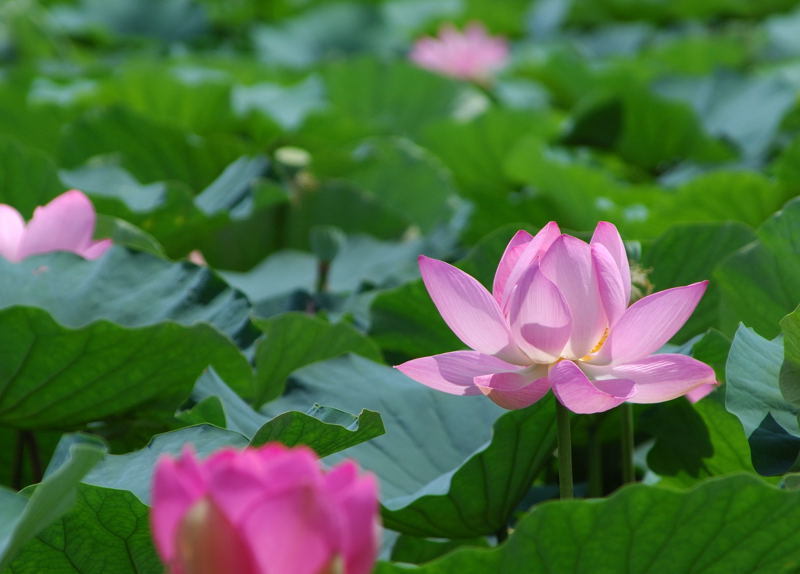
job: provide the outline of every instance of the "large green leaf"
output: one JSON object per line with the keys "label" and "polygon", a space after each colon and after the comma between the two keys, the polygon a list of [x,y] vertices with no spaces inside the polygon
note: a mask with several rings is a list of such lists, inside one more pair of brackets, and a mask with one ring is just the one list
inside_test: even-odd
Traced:
{"label": "large green leaf", "polygon": [[380,564],[377,574],[413,571],[428,574],[482,574],[490,571],[508,574],[615,574],[623,571],[631,574],[718,573],[761,573],[790,574],[800,565],[800,550],[794,540],[795,525],[800,518],[800,493],[779,490],[749,475],[708,481],[695,489],[683,492],[659,487],[639,485],[624,488],[606,500],[578,500],[547,503],[535,508],[521,520],[508,541],[497,549],[461,549],[419,568]]}
{"label": "large green leaf", "polygon": [[779,320],[794,309],[800,302],[800,267],[797,263],[800,249],[800,197],[786,203],[784,208],[763,224],[757,232],[758,241],[746,246],[725,260],[718,268],[716,275],[722,297],[722,316],[724,329],[732,332],[739,321],[754,329],[764,336],[773,337],[779,333]]}
{"label": "large green leaf", "polygon": [[248,391],[249,364],[228,339],[206,323],[189,327],[170,322],[137,328],[127,328],[103,320],[73,329],[61,326],[46,312],[38,308],[12,307],[0,311],[0,346],[3,350],[3,359],[0,363],[0,424],[21,429],[70,428],[136,409],[141,415],[149,410],[172,412],[189,393],[196,379],[205,368],[212,365],[240,384],[244,392]]}
{"label": "large green leaf", "polygon": [[257,345],[255,358],[256,366],[256,387],[253,403],[257,407],[281,394],[287,377],[296,369],[314,362],[331,358],[351,352],[378,361],[382,360],[380,350],[375,343],[346,323],[338,323],[332,324],[324,320],[304,313],[295,312],[280,315],[273,318],[255,320],[256,326],[263,331],[264,337]]}
{"label": "large green leaf", "polygon": [[77,327],[102,318],[130,327],[150,325],[164,321],[173,321],[185,325],[207,322],[245,347],[256,337],[248,321],[249,303],[241,293],[232,289],[209,270],[186,262],[172,263],[145,253],[138,253],[115,247],[98,259],[90,261],[68,253],[54,253],[31,257],[14,264],[0,257],[0,307],[26,305],[44,308],[62,324]]}
{"label": "large green leaf", "polygon": [[75,502],[75,490],[83,476],[104,457],[104,449],[87,444],[73,445],[68,454],[68,458],[62,466],[37,486],[29,498],[0,488],[0,572],[4,569],[25,544],[65,513],[69,511]]}
{"label": "large green leaf", "polygon": [[380,412],[387,434],[351,448],[346,453],[380,478],[385,523],[392,528],[426,536],[470,537],[494,533],[508,522],[518,502],[527,491],[534,477],[552,453],[554,431],[551,401],[545,400],[527,409],[497,417],[502,411],[483,397],[457,397],[434,391],[407,378],[398,372],[356,356],[313,364],[297,372],[284,397],[263,407],[269,413],[305,408],[314,403],[321,403],[352,412],[365,408]]}
{"label": "large green leaf", "polygon": [[779,379],[783,357],[783,343],[778,339],[770,341],[761,337],[754,331],[744,326],[740,326],[733,341],[727,363],[726,408],[739,418],[749,439],[754,467],[761,473],[771,475],[782,474],[797,467],[800,450],[800,427],[797,420],[798,408],[789,403],[781,394]]}
{"label": "large green leaf", "polygon": [[122,574],[161,574],[163,568],[151,540],[148,508],[129,492],[81,484],[78,489],[76,504],[63,518],[42,532],[26,546],[7,570],[7,574],[38,574],[44,572],[55,574],[93,574],[99,572],[112,572]]}

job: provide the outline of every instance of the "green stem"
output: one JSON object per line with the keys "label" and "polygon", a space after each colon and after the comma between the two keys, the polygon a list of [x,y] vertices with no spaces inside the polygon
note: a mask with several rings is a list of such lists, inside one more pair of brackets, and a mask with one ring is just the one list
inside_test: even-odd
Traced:
{"label": "green stem", "polygon": [[621,405],[622,427],[621,437],[622,445],[622,479],[624,485],[635,481],[635,472],[633,460],[634,444],[634,430],[633,409],[631,403],[624,403]]}
{"label": "green stem", "polygon": [[601,420],[601,415],[594,415],[597,417],[589,427],[588,462],[588,496],[592,498],[597,498],[602,496],[603,491],[602,460],[602,445],[600,439],[599,429]]}
{"label": "green stem", "polygon": [[569,410],[556,399],[557,438],[558,436],[558,455],[560,498],[564,499],[573,498],[573,492],[572,453]]}
{"label": "green stem", "polygon": [[22,488],[23,484],[25,445],[24,431],[17,431],[17,439],[16,450],[14,458],[11,484],[14,489],[19,490]]}
{"label": "green stem", "polygon": [[33,482],[36,483],[41,482],[43,478],[43,467],[35,434],[31,431],[23,431],[24,435],[23,436],[29,450],[28,454],[30,459]]}

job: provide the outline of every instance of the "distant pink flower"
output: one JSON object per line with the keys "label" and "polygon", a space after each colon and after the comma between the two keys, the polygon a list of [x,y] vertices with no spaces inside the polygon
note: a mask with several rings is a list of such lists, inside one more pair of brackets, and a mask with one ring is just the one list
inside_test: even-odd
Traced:
{"label": "distant pink flower", "polygon": [[354,462],[346,461],[326,472],[321,469],[315,453],[306,447],[289,448],[273,442],[262,447],[239,450],[227,447],[200,462],[188,447],[179,458],[162,457],[156,467],[153,484],[151,521],[156,547],[170,574],[369,574],[375,564],[378,541],[378,516],[377,485],[373,475],[360,475]]}
{"label": "distant pink flower", "polygon": [[508,56],[508,45],[504,38],[489,36],[481,23],[471,23],[462,34],[451,25],[445,25],[440,30],[438,38],[425,37],[418,40],[411,51],[410,59],[420,67],[453,77],[480,82],[486,82],[492,74],[506,63]]}
{"label": "distant pink flower", "polygon": [[522,230],[511,239],[496,270],[492,295],[473,277],[444,262],[421,256],[418,263],[426,288],[447,325],[472,350],[451,352],[412,360],[396,367],[408,376],[432,388],[457,395],[485,395],[506,409],[522,408],[536,402],[552,388],[559,402],[575,413],[603,412],[624,402],[653,403],[670,400],[698,389],[711,389],[716,383],[714,369],[699,361],[681,354],[653,354],[679,330],[694,310],[706,288],[706,281],[651,294],[628,306],[631,289],[630,269],[624,246],[615,225],[605,222],[598,223],[590,244],[561,233],[556,223],[550,222],[534,237]]}
{"label": "distant pink flower", "polygon": [[55,198],[47,205],[36,208],[32,218],[27,225],[18,211],[9,205],[0,204],[0,256],[16,263],[29,256],[57,251],[66,251],[76,253],[87,259],[95,259],[101,256],[112,244],[110,239],[94,241],[93,236],[95,228],[96,216],[94,208],[88,197],[78,190],[70,190]]}
{"label": "distant pink flower", "polygon": [[187,260],[196,265],[201,266],[206,266],[208,265],[205,258],[200,250],[192,250],[187,256]]}

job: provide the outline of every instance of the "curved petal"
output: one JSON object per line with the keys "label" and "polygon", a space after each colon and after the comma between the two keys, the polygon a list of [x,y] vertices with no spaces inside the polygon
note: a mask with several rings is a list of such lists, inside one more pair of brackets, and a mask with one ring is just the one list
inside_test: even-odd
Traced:
{"label": "curved petal", "polygon": [[592,361],[596,364],[625,364],[644,358],[661,348],[686,322],[696,307],[706,288],[708,281],[703,281],[686,286],[669,289],[644,297],[629,307],[611,331],[607,340]]}
{"label": "curved petal", "polygon": [[609,328],[613,327],[626,310],[629,294],[626,295],[625,289],[617,265],[608,250],[602,244],[592,244],[591,249],[592,260],[597,278],[600,296],[608,321]]}
{"label": "curved petal", "polygon": [[259,567],[257,572],[275,574],[320,574],[337,555],[342,545],[343,533],[336,515],[334,503],[308,486],[302,484],[277,496],[265,496],[255,502],[248,508],[239,525],[248,541]]}
{"label": "curved petal", "polygon": [[427,386],[440,391],[457,395],[476,395],[482,393],[474,384],[475,377],[502,372],[512,372],[520,369],[517,365],[511,364],[492,356],[479,353],[475,351],[456,351],[412,360],[394,367],[409,377]]}
{"label": "curved petal", "polygon": [[542,259],[540,267],[545,276],[556,285],[567,303],[572,319],[571,335],[562,355],[571,359],[580,359],[592,351],[600,341],[606,327],[607,321],[600,297],[597,279],[592,261],[591,250],[588,244],[576,238],[563,234],[552,245]]}
{"label": "curved petal", "polygon": [[91,243],[86,247],[76,252],[86,259],[91,260],[97,259],[104,254],[107,250],[111,248],[113,244],[111,239],[103,239]]}
{"label": "curved petal", "polygon": [[544,396],[550,389],[550,383],[547,377],[547,366],[538,364],[536,367],[525,369],[515,372],[498,373],[490,375],[479,376],[475,378],[475,383],[479,390],[499,406],[506,409],[512,410],[524,408],[536,402]]}
{"label": "curved petal", "polygon": [[691,357],[678,354],[657,354],[635,362],[607,367],[592,368],[587,366],[587,372],[592,375],[601,373],[605,376],[633,380],[636,384],[636,394],[627,400],[633,403],[655,403],[667,401],[687,394],[698,388],[709,385],[714,386],[716,382],[714,371],[711,367]]}
{"label": "curved petal", "polygon": [[590,243],[593,245],[599,244],[605,247],[614,260],[619,271],[625,295],[625,306],[630,301],[631,291],[631,276],[629,263],[627,253],[623,242],[616,226],[609,222],[602,221],[597,224]]}
{"label": "curved petal", "polygon": [[18,248],[25,231],[25,224],[24,220],[18,211],[11,206],[0,204],[0,255],[10,261],[15,262],[19,260],[18,253]]}
{"label": "curved petal", "polygon": [[508,270],[507,275],[501,285],[497,285],[497,275],[494,289],[495,296],[502,307],[506,305],[514,288],[521,277],[534,262],[540,260],[556,240],[560,237],[561,233],[557,223],[552,221],[547,224],[521,248],[517,245],[514,249],[520,249],[518,254],[510,253],[511,261],[505,266]]}
{"label": "curved petal", "polygon": [[499,305],[503,304],[502,294],[504,293],[505,285],[508,278],[515,266],[524,248],[533,238],[531,234],[524,230],[519,230],[508,243],[500,260],[494,276],[492,293]]}
{"label": "curved petal", "polygon": [[555,395],[560,402],[571,411],[580,414],[586,414],[606,411],[621,404],[635,394],[636,386],[632,380],[618,379],[596,380],[592,382],[574,362],[565,360],[553,365],[548,375]]}
{"label": "curved petal", "polygon": [[496,356],[514,363],[525,364],[528,358],[513,344],[509,327],[496,301],[480,283],[469,275],[453,266],[438,260],[419,256],[419,266],[423,281],[433,301],[444,320],[455,334],[469,347],[482,353]]}
{"label": "curved petal", "polygon": [[191,507],[205,496],[207,488],[203,469],[190,447],[186,447],[178,459],[164,455],[157,462],[153,477],[151,510],[150,517],[154,541],[159,554],[165,562],[169,563],[175,558],[178,533],[181,522]]}
{"label": "curved petal", "polygon": [[692,403],[695,403],[699,401],[704,398],[716,389],[720,384],[716,382],[713,384],[704,384],[694,388],[685,395],[688,400]]}
{"label": "curved petal", "polygon": [[533,263],[519,281],[511,297],[508,310],[512,333],[515,342],[535,363],[552,363],[559,357],[571,335],[572,321],[569,309],[559,289],[539,271],[537,263]]}
{"label": "curved petal", "polygon": [[87,196],[76,190],[71,190],[60,195],[46,205],[36,209],[19,246],[18,257],[23,258],[33,255],[57,251],[79,252],[91,244],[95,226],[95,210]]}
{"label": "curved petal", "polygon": [[313,491],[323,486],[323,476],[313,451],[307,448],[296,448],[288,449],[280,445],[269,444],[257,449],[247,449],[238,452],[228,448],[229,454],[219,457],[215,454],[206,461],[208,476],[208,496],[233,523],[238,524],[259,499],[272,496],[280,498],[287,492],[301,487]]}
{"label": "curved petal", "polygon": [[332,469],[326,477],[329,496],[337,502],[339,516],[343,517],[343,546],[345,570],[348,574],[369,574],[372,570],[378,553],[379,531],[379,521],[378,486],[375,477],[370,474],[359,476],[356,464],[352,460],[347,460]]}
{"label": "curved petal", "polygon": [[207,499],[202,499],[191,508],[181,522],[177,534],[178,553],[170,565],[172,574],[199,574],[225,572],[234,572],[242,574],[258,574],[263,571],[257,567],[251,547],[243,532],[229,520],[227,516]]}

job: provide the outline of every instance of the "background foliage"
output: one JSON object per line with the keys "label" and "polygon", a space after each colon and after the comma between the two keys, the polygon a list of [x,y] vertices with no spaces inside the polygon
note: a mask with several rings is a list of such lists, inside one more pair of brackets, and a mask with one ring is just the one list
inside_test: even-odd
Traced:
{"label": "background foliage", "polygon": [[[86,191],[101,214],[97,236],[113,236],[116,246],[96,262],[61,252],[0,265],[0,572],[7,573],[161,573],[148,526],[149,481],[156,458],[191,442],[200,453],[272,440],[309,445],[330,462],[351,456],[380,478],[385,529],[380,573],[642,572],[790,573],[800,571],[798,480],[800,445],[800,105],[800,4],[794,0],[634,0],[272,0],[6,0],[0,4],[0,200],[25,214],[72,186]],[[694,316],[669,346],[712,364],[723,387],[694,406],[683,400],[636,408],[638,485],[620,488],[617,414],[573,418],[577,492],[604,499],[556,502],[552,399],[509,413],[486,401],[438,394],[390,368],[406,359],[460,348],[424,291],[415,264],[419,253],[452,261],[488,285],[504,245],[517,228],[536,229],[551,220],[584,237],[600,219],[613,221],[625,237],[642,293],[710,278],[709,290]],[[513,42],[511,62],[488,88],[437,76],[407,63],[412,40],[451,20],[461,25],[474,19]],[[185,260],[193,249],[203,252],[207,268]]]}

